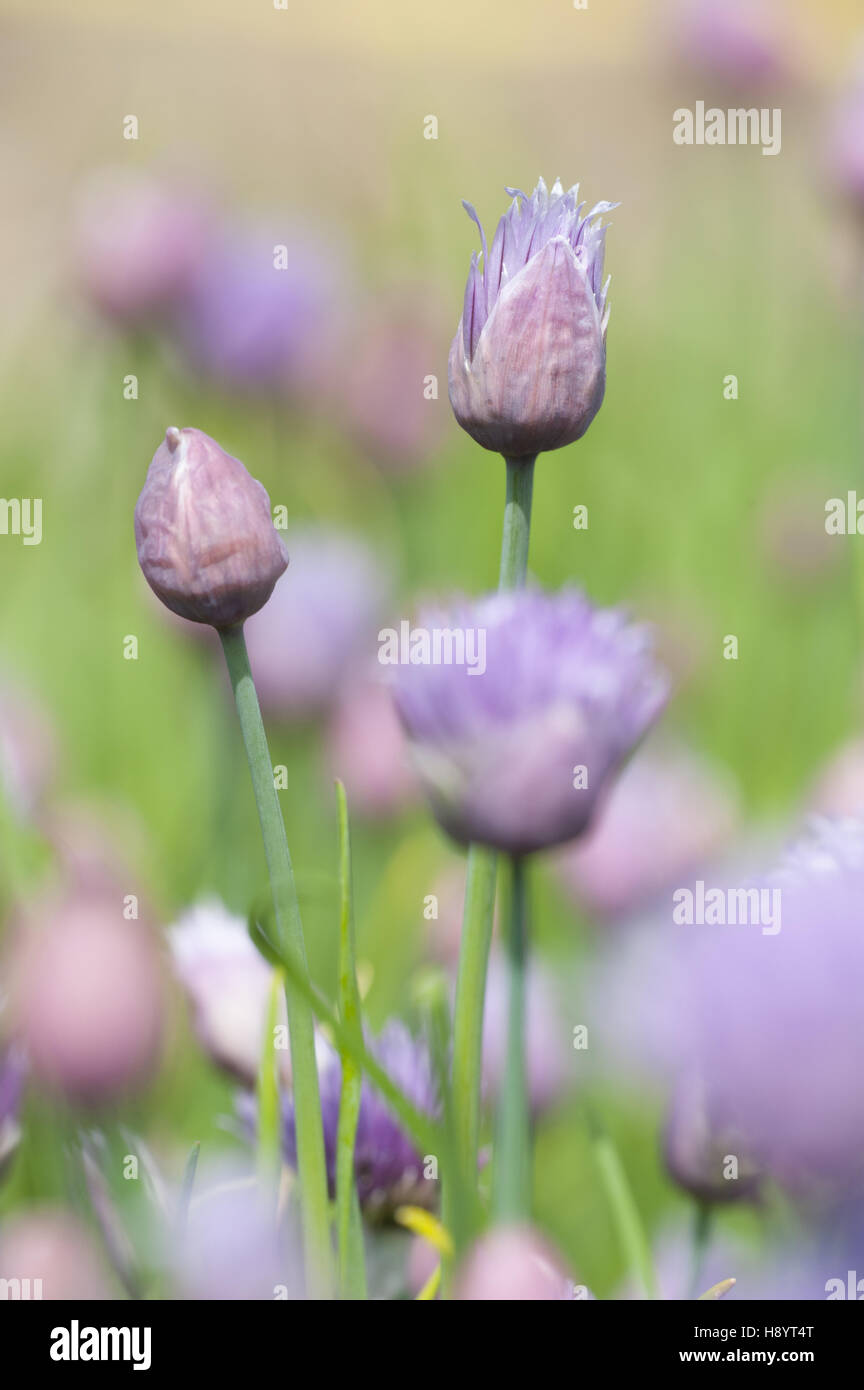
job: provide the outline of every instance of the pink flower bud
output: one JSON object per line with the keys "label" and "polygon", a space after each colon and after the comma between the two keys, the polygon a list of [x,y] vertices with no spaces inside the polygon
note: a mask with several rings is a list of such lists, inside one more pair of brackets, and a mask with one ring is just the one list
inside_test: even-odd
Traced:
{"label": "pink flower bud", "polygon": [[570,1282],[559,1261],[559,1257],[531,1227],[512,1226],[492,1230],[478,1241],[461,1272],[457,1289],[457,1298],[461,1301],[565,1301],[589,1294]]}
{"label": "pink flower bud", "polygon": [[64,1301],[106,1301],[118,1297],[92,1237],[77,1218],[63,1210],[45,1207],[13,1218],[4,1225],[0,1242],[0,1279],[7,1281],[8,1297],[35,1300]]}
{"label": "pink flower bud", "polygon": [[171,428],[154,455],[135,512],[135,531],[139,562],[150,587],[168,608],[182,617],[222,629],[241,624],[266,603],[276,582],[288,565],[288,554],[271,520],[269,496],[263,486],[251,477],[241,462],[223,451],[213,439],[195,428]]}
{"label": "pink flower bud", "polygon": [[157,1061],[162,1028],[162,989],[155,949],[142,923],[123,917],[122,902],[87,896],[44,913],[44,921],[28,922],[19,940],[12,970],[11,1012],[13,1026],[26,1054],[33,1078],[77,1103],[103,1102],[147,1081]]}

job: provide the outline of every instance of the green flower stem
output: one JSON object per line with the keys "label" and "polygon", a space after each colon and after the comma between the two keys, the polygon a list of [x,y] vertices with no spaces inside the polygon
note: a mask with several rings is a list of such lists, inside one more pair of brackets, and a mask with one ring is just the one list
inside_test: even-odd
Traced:
{"label": "green flower stem", "polygon": [[694,1202],[691,1254],[691,1271],[689,1297],[695,1300],[699,1298],[702,1270],[710,1241],[713,1223],[714,1209],[711,1202],[698,1200]]}
{"label": "green flower stem", "polygon": [[527,570],[535,458],[520,459],[506,459],[507,474],[506,483],[506,494],[499,579],[499,591],[524,587]]}
{"label": "green flower stem", "polygon": [[616,1230],[629,1267],[635,1271],[649,1300],[657,1299],[659,1295],[649,1242],[620,1158],[611,1138],[593,1114],[589,1113],[589,1128],[594,1156],[608,1200]]}
{"label": "green flower stem", "polygon": [[[453,1044],[453,1111],[460,1177],[474,1188],[477,1184],[482,1053],[482,1032],[488,960],[492,937],[497,869],[497,854],[482,846],[472,845],[468,851],[465,903],[454,1011]],[[506,460],[506,493],[499,581],[499,590],[523,587],[527,572],[533,481],[535,458]],[[443,1200],[444,1225],[450,1229],[453,1217],[452,1188],[445,1178]],[[450,1231],[459,1246],[459,1233]]]}
{"label": "green flower stem", "polygon": [[494,1163],[493,1212],[498,1221],[519,1221],[529,1216],[531,1195],[530,1118],[525,1062],[525,989],[527,954],[527,908],[526,861],[523,857],[511,856],[511,889],[505,939],[509,992],[505,1066],[498,1111]]}
{"label": "green flower stem", "polygon": [[[367,1293],[362,1225],[355,1181],[355,1146],[362,1094],[362,1070],[343,1048],[341,1055],[342,1074],[337,1139],[336,1198],[340,1291],[343,1299],[364,1300]],[[351,847],[346,793],[342,782],[336,781],[339,828],[340,858],[339,1010],[342,1023],[352,1034],[358,1046],[363,1042],[360,994],[356,976]]]}
{"label": "green flower stem", "polygon": [[[280,950],[295,975],[308,978],[302,923],[280,805],[274,784],[272,764],[241,626],[220,633],[247,755],[264,844]],[[297,1132],[298,1171],[308,1280],[312,1296],[326,1297],[332,1289],[329,1202],[312,1011],[289,972],[285,987]]]}

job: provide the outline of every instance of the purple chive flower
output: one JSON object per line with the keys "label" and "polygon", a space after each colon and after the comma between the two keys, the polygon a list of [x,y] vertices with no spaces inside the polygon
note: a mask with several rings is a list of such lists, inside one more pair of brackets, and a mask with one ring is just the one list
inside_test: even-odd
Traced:
{"label": "purple chive flower", "polygon": [[250,475],[241,462],[224,451],[215,441],[198,429],[170,427],[153,458],[135,509],[135,533],[139,564],[150,587],[166,607],[186,619],[224,629],[242,623],[266,603],[275,584],[288,565],[288,555],[271,519],[269,498],[265,488]]}
{"label": "purple chive flower", "polygon": [[339,331],[342,271],[336,256],[312,232],[257,229],[233,233],[211,246],[178,317],[178,333],[195,369],[240,392],[299,394],[322,388],[329,356]]}
{"label": "purple chive flower", "polygon": [[262,708],[284,719],[306,718],[332,706],[338,698],[355,663],[372,651],[389,582],[380,561],[360,538],[338,530],[312,525],[294,529],[286,536],[293,563],[289,572],[274,590],[270,603],[247,625],[246,638]]}
{"label": "purple chive flower", "polygon": [[[734,1129],[752,1162],[793,1189],[820,1178],[840,1185],[859,1183],[864,1142],[864,1098],[859,1081],[864,1065],[864,1039],[860,1023],[861,982],[864,977],[864,933],[861,926],[861,903],[864,890],[864,822],[850,821],[819,822],[776,873],[758,880],[739,875],[733,887],[779,893],[780,929],[767,931],[747,912],[743,923],[676,925],[671,896],[658,941],[640,940],[636,954],[611,971],[619,986],[606,993],[601,982],[592,994],[606,998],[594,1023],[614,1046],[621,1027],[628,1028],[633,1059],[643,1066],[648,1059],[675,1082],[681,1076],[682,1058],[698,1075],[710,1111]],[[706,883],[729,885],[729,877],[706,876]],[[767,902],[776,926],[776,900]]]}
{"label": "purple chive flower", "polygon": [[652,660],[647,630],[629,624],[622,611],[597,609],[577,590],[564,590],[554,596],[528,591],[490,596],[446,614],[426,613],[421,628],[433,639],[436,632],[450,639],[450,663],[462,636],[467,662],[448,665],[444,643],[438,645],[444,659],[438,664],[400,666],[394,676],[394,695],[421,780],[440,824],[458,843],[479,842],[516,855],[547,848],[572,840],[586,829],[610,778],[661,712],[668,686]]}
{"label": "purple chive flower", "polygon": [[736,794],[729,778],[684,746],[664,741],[640,749],[622,773],[586,838],[560,852],[555,865],[566,888],[589,910],[605,918],[619,918],[658,897],[669,885],[675,885],[729,842],[737,820]]}
{"label": "purple chive flower", "polygon": [[578,198],[578,184],[565,193],[558,180],[550,192],[541,178],[530,197],[520,190],[508,189],[514,200],[497,227],[490,249],[475,209],[464,204],[479,229],[483,251],[482,270],[474,252],[467,282],[463,314],[449,354],[449,387],[451,404],[459,424],[481,445],[511,458],[532,457],[580,439],[601,406],[605,389],[605,339],[609,312],[603,274],[606,227],[595,219],[617,205],[601,201],[586,213]]}
{"label": "purple chive flower", "polygon": [[[438,1201],[438,1183],[424,1174],[424,1156],[418,1153],[381,1094],[364,1077],[355,1149],[355,1173],[359,1202],[368,1216],[384,1220],[397,1206],[409,1203],[432,1208]],[[370,1049],[384,1069],[421,1112],[434,1117],[439,1111],[439,1093],[427,1047],[413,1038],[403,1024],[392,1020],[370,1044]],[[327,1166],[331,1192],[335,1194],[337,1135],[341,1087],[341,1062],[335,1050],[322,1051],[318,1061]],[[286,1159],[292,1166],[297,1162],[293,1105],[290,1099],[286,1102],[284,1135]]]}

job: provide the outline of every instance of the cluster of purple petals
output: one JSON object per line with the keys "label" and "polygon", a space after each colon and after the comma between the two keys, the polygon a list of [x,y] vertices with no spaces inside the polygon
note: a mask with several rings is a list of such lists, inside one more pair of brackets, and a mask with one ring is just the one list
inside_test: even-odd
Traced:
{"label": "cluster of purple petals", "polygon": [[629,750],[664,705],[668,688],[653,661],[650,630],[630,622],[624,610],[595,608],[581,592],[569,588],[552,595],[531,591],[495,595],[445,611],[428,611],[420,616],[419,625],[427,630],[485,631],[485,672],[471,675],[467,666],[454,664],[401,665],[394,680],[394,695],[399,713],[411,737],[425,743],[445,743],[483,733],[490,725],[507,726],[561,705],[579,708],[588,729],[614,730],[616,743]]}
{"label": "cluster of purple petals", "polygon": [[510,208],[500,219],[490,249],[478,214],[470,203],[463,204],[480,231],[483,255],[482,270],[479,264],[477,253],[473,254],[466,286],[462,324],[465,355],[471,361],[481,333],[501,291],[551,240],[558,238],[565,240],[587,276],[593,292],[604,334],[608,318],[607,295],[609,282],[603,283],[606,225],[594,220],[618,205],[600,201],[588,213],[584,212],[585,202],[578,202],[579,187],[575,185],[565,193],[559,179],[549,191],[541,177],[531,196],[518,189],[506,189],[513,199]]}

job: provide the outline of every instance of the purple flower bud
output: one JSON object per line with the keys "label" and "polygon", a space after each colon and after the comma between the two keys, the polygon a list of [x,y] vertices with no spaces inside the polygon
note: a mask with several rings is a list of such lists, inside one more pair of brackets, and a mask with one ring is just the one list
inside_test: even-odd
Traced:
{"label": "purple flower bud", "polygon": [[[426,614],[421,620],[434,657],[434,635],[441,634],[439,663],[400,666],[394,680],[395,699],[424,788],[441,825],[459,842],[477,842],[520,855],[566,842],[584,831],[612,774],[637,744],[665,704],[667,686],[651,658],[647,630],[629,624],[620,611],[595,609],[579,591],[565,590],[553,596],[527,591],[491,596],[447,614]],[[466,660],[459,665],[452,660],[461,636]],[[468,662],[469,647],[477,661]]]}
{"label": "purple flower bud", "polygon": [[[359,1202],[367,1215],[383,1220],[397,1207],[405,1203],[430,1207],[438,1203],[438,1183],[424,1172],[424,1155],[419,1155],[381,1094],[364,1077],[355,1147],[355,1172]],[[434,1117],[439,1113],[439,1095],[428,1050],[399,1021],[391,1021],[370,1044],[370,1049],[387,1073],[421,1112]],[[341,1091],[341,1065],[337,1052],[321,1049],[318,1063],[327,1166],[331,1192],[335,1192],[338,1120]],[[285,1147],[287,1162],[296,1164],[296,1143],[293,1104],[289,1098],[285,1112]]]}
{"label": "purple flower bud", "polygon": [[539,452],[559,448],[582,437],[599,409],[605,390],[605,338],[609,312],[603,274],[606,227],[594,219],[617,205],[601,202],[586,214],[575,185],[566,194],[558,180],[550,192],[541,178],[532,196],[508,188],[514,202],[499,222],[490,250],[475,210],[464,204],[479,228],[483,249],[482,271],[474,253],[467,282],[463,315],[449,354],[450,402],[459,423],[480,445],[513,458],[536,456]]}
{"label": "purple flower bud", "polygon": [[458,1280],[457,1297],[459,1301],[572,1301],[580,1297],[591,1299],[589,1292],[569,1280],[558,1255],[535,1230],[529,1227],[510,1226],[494,1229],[479,1240],[470,1253]]}
{"label": "purple flower bud", "polygon": [[242,623],[266,603],[276,582],[288,565],[288,555],[271,519],[268,494],[239,461],[223,451],[215,441],[198,429],[171,427],[154,455],[135,512],[135,532],[140,566],[151,588],[168,609],[187,619],[223,629]]}
{"label": "purple flower bud", "polygon": [[712,1203],[752,1198],[758,1190],[759,1176],[749,1161],[745,1144],[733,1125],[721,1122],[707,1100],[704,1086],[694,1071],[682,1075],[675,1087],[664,1131],[664,1154],[667,1166],[674,1181],[700,1201]]}

